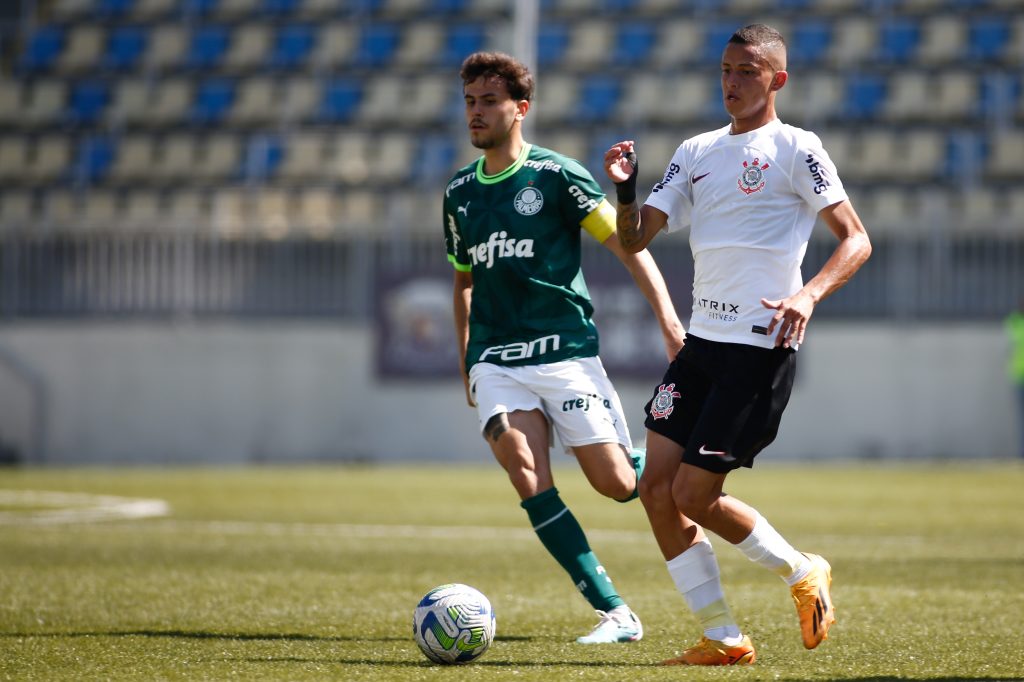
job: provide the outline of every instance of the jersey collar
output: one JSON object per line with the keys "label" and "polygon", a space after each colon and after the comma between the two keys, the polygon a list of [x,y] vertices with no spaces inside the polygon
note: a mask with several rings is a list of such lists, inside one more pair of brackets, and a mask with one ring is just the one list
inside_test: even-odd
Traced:
{"label": "jersey collar", "polygon": [[524,143],[519,156],[513,164],[495,175],[486,175],[484,172],[484,158],[482,155],[478,160],[476,170],[476,179],[482,184],[494,184],[500,182],[516,173],[523,165],[527,158],[532,148],[532,144],[528,143]]}

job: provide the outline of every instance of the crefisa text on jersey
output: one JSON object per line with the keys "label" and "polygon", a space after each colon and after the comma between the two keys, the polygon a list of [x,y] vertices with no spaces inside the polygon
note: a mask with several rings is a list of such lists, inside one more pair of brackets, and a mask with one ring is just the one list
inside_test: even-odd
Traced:
{"label": "crefisa text on jersey", "polygon": [[530,258],[534,256],[533,239],[509,239],[506,231],[492,232],[487,241],[469,247],[468,252],[472,260],[472,265],[483,265],[487,268],[492,268],[496,258]]}

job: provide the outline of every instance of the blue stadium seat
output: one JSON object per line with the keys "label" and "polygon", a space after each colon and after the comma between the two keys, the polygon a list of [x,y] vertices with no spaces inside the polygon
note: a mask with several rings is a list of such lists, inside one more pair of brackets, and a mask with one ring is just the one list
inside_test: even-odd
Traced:
{"label": "blue stadium seat", "polygon": [[446,169],[450,172],[455,170],[456,158],[456,147],[450,135],[437,134],[424,137],[421,142],[418,153],[414,154],[415,166],[413,172],[414,180],[425,188],[435,184],[439,169]]}
{"label": "blue stadium seat", "polygon": [[363,96],[363,90],[359,82],[349,79],[339,79],[327,82],[323,89],[323,98],[320,110],[320,117],[327,122],[333,123],[344,122],[351,120],[358,108]]}
{"label": "blue stadium seat", "polygon": [[400,40],[400,31],[394,24],[370,24],[363,27],[353,61],[360,66],[380,66],[388,64],[394,56]]}
{"label": "blue stadium seat", "polygon": [[724,48],[727,42],[738,27],[736,22],[722,23],[715,23],[709,22],[704,31],[704,42],[698,54],[701,61],[706,64],[720,64]]}
{"label": "blue stadium seat", "polygon": [[281,26],[276,33],[269,57],[269,64],[274,67],[291,69],[301,66],[309,56],[316,39],[316,34],[311,26],[303,24]]}
{"label": "blue stadium seat", "polygon": [[66,118],[69,123],[75,125],[90,125],[96,122],[109,102],[110,93],[108,84],[100,81],[87,80],[79,82],[74,85],[70,93]]}
{"label": "blue stadium seat", "polygon": [[100,18],[105,19],[120,18],[130,13],[135,4],[135,0],[95,0],[95,12]]}
{"label": "blue stadium seat", "polygon": [[604,121],[614,113],[621,91],[621,79],[608,76],[598,75],[587,78],[583,83],[580,95],[580,99],[575,114],[576,118],[586,121],[595,122]]}
{"label": "blue stadium seat", "polygon": [[116,152],[116,146],[110,138],[103,136],[88,136],[80,140],[77,146],[71,168],[74,182],[87,185],[93,185],[101,181],[105,176],[110,167]]}
{"label": "blue stadium seat", "polygon": [[657,39],[657,27],[651,22],[630,22],[619,27],[612,57],[612,62],[616,64],[641,64],[646,62],[649,58],[653,47]]}
{"label": "blue stadium seat", "polygon": [[813,63],[822,60],[825,56],[832,42],[832,32],[830,24],[822,20],[810,20],[798,23],[792,30],[791,34],[788,38],[790,46],[788,53],[790,61],[794,63]]}
{"label": "blue stadium seat", "polygon": [[266,181],[273,177],[284,156],[284,146],[280,137],[275,135],[265,135],[261,134],[252,136],[246,143],[241,174],[243,180],[252,181]]}
{"label": "blue stadium seat", "polygon": [[570,40],[568,27],[563,23],[549,23],[543,22],[539,27],[537,43],[537,59],[540,66],[560,63]]}
{"label": "blue stadium seat", "polygon": [[899,64],[903,64],[913,61],[913,57],[920,38],[920,27],[917,22],[909,20],[897,20],[883,23],[880,28],[878,57],[883,60]]}
{"label": "blue stadium seat", "polygon": [[50,69],[63,48],[65,40],[65,29],[55,26],[43,26],[33,33],[29,38],[19,61],[20,69],[27,73],[34,73]]}
{"label": "blue stadium seat", "polygon": [[447,66],[458,66],[470,54],[483,49],[486,39],[486,32],[480,24],[463,24],[450,27],[446,33],[441,63]]}
{"label": "blue stadium seat", "polygon": [[219,0],[180,0],[182,13],[186,16],[204,16],[210,13],[217,7]]}
{"label": "blue stadium seat", "polygon": [[1019,78],[1008,72],[993,72],[981,75],[980,80],[979,113],[984,120],[1008,125],[1014,119],[1014,114],[1021,96],[1022,84]]}
{"label": "blue stadium seat", "polygon": [[205,125],[211,125],[219,123],[230,108],[234,100],[235,90],[235,84],[232,80],[223,78],[211,78],[198,85],[191,112],[191,120],[195,123]]}
{"label": "blue stadium seat", "polygon": [[129,70],[134,68],[138,63],[141,56],[146,49],[148,34],[145,29],[135,26],[118,26],[109,34],[105,53],[101,62],[104,68],[116,70]]}
{"label": "blue stadium seat", "polygon": [[262,7],[262,12],[273,17],[285,17],[296,14],[302,3],[301,0],[263,0]]}
{"label": "blue stadium seat", "polygon": [[228,47],[230,40],[230,31],[226,27],[218,25],[199,25],[193,31],[185,62],[187,66],[200,70],[214,69],[219,65]]}
{"label": "blue stadium seat", "polygon": [[1010,28],[1007,21],[997,18],[987,17],[971,22],[969,29],[968,53],[972,59],[981,60],[991,60],[1000,59],[1010,36]]}
{"label": "blue stadium seat", "polygon": [[877,117],[884,103],[887,93],[885,79],[880,75],[857,74],[848,77],[841,115],[846,118],[857,119],[869,119]]}

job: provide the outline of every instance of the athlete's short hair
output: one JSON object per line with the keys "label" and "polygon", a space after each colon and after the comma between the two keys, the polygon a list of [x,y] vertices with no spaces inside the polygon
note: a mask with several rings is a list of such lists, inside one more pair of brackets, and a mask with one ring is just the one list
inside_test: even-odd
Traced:
{"label": "athlete's short hair", "polygon": [[534,86],[534,79],[528,68],[519,61],[509,55],[499,52],[476,52],[467,57],[462,64],[460,74],[464,85],[474,82],[481,77],[488,78],[497,78],[503,81],[512,99],[532,101]]}
{"label": "athlete's short hair", "polygon": [[748,45],[756,48],[763,58],[770,62],[776,70],[786,70],[786,58],[787,48],[785,40],[779,31],[764,24],[752,24],[736,30],[727,42],[733,44]]}

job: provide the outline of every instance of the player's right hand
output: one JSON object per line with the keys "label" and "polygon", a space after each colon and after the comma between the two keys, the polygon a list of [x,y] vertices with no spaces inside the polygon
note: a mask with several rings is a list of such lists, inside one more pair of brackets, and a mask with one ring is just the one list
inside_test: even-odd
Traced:
{"label": "player's right hand", "polygon": [[629,179],[635,170],[635,166],[627,157],[628,154],[635,153],[633,140],[625,140],[617,143],[607,150],[604,157],[604,165],[606,173],[611,180],[616,183],[622,183]]}

